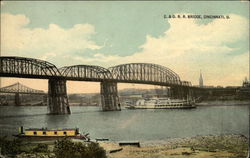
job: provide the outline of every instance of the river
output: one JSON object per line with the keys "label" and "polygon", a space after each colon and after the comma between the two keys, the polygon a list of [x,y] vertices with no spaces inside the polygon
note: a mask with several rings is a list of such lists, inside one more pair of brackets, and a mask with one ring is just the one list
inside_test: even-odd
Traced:
{"label": "river", "polygon": [[152,140],[160,140],[170,138],[176,138],[191,137],[199,135],[203,136],[208,135],[233,134],[241,134],[249,137],[249,103],[245,102],[211,102],[203,103],[195,109],[188,109],[184,110],[176,109],[171,110],[167,109],[147,110],[131,110],[123,109],[122,111],[102,112],[100,107],[93,107],[71,106],[72,115],[47,115],[47,107],[32,106],[22,106],[18,107],[14,106],[0,106],[0,136],[16,134],[19,126],[23,126],[26,128],[39,128],[43,127],[52,128],[73,128],[78,127],[82,133],[89,133],[91,138],[108,138],[113,141],[128,140],[137,140],[141,141]]}

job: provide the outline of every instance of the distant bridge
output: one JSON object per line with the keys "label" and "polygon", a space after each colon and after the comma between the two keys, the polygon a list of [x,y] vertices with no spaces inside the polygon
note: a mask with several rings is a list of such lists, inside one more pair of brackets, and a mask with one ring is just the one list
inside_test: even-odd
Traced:
{"label": "distant bridge", "polygon": [[33,89],[22,84],[18,82],[17,83],[4,87],[0,88],[0,93],[14,93],[15,95],[15,105],[21,105],[20,96],[20,94],[30,94],[41,95],[45,95],[46,93],[44,91],[40,90]]}
{"label": "distant bridge", "polygon": [[0,93],[12,93],[27,94],[45,94],[45,92],[41,90],[39,90],[33,89],[22,84],[18,82],[17,83],[4,87],[0,88]]}
{"label": "distant bridge", "polygon": [[104,111],[115,110],[120,110],[120,105],[118,97],[117,87],[117,83],[132,83],[147,84],[165,86],[171,87],[173,91],[174,96],[178,97],[182,97],[190,93],[190,90],[192,87],[191,83],[187,81],[182,81],[177,73],[166,67],[160,65],[147,63],[136,63],[124,64],[108,68],[104,68],[99,66],[89,65],[77,65],[58,68],[54,65],[46,61],[41,60],[37,59],[20,57],[9,57],[0,57],[0,77],[19,77],[24,78],[45,79],[49,80],[48,92],[49,100],[50,113],[60,114],[65,113],[70,113],[67,97],[66,84],[66,80],[81,81],[86,81],[101,82],[101,92],[102,106]]}

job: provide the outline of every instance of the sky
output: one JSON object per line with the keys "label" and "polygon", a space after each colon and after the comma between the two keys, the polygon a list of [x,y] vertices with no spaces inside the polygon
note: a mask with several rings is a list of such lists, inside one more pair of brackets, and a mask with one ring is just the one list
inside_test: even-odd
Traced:
{"label": "sky", "polygon": [[[189,2],[181,1],[176,2],[152,1],[137,2],[135,1],[120,1],[116,2],[112,1],[77,1],[73,2],[61,1],[1,1],[1,56],[17,56],[41,59],[52,63],[59,67],[81,64],[98,65],[106,68],[120,64],[131,63],[153,63],[162,65],[168,67],[179,75],[182,80],[190,81],[194,85],[198,85],[201,70],[205,85],[240,86],[245,77],[249,76],[249,1],[193,1]],[[84,93],[89,92],[99,92],[99,83],[79,82],[73,82],[67,81],[68,92]],[[2,87],[17,82],[17,81],[36,89],[47,90],[47,80],[40,80],[9,78],[2,78]],[[218,19],[214,18],[210,19],[178,18],[164,18],[164,16],[175,15],[219,15],[228,16],[229,19]],[[126,84],[119,84],[118,88],[144,88],[153,86]]]}

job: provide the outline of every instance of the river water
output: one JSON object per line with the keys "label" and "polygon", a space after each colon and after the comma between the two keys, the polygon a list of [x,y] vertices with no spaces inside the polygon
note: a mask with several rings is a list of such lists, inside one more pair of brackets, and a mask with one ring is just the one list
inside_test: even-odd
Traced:
{"label": "river water", "polygon": [[102,112],[100,107],[90,107],[71,106],[72,115],[47,115],[47,107],[32,107],[22,106],[18,107],[12,106],[4,106],[0,107],[0,135],[9,135],[16,134],[19,126],[23,126],[26,128],[40,128],[44,127],[51,128],[72,128],[79,127],[81,132],[89,133],[91,138],[108,138],[113,141],[128,140],[137,140],[141,141],[156,140],[160,140],[170,138],[176,138],[191,137],[199,135],[205,136],[206,135],[235,134],[241,134],[249,137],[249,103],[245,102],[229,102],[212,102],[204,103],[195,109],[189,109],[183,110],[177,109],[169,110],[165,109],[149,110],[131,110],[123,109],[122,111]]}

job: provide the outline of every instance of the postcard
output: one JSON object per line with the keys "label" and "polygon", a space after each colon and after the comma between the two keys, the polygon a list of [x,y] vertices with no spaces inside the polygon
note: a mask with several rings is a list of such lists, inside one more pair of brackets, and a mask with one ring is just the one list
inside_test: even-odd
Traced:
{"label": "postcard", "polygon": [[1,1],[0,103],[0,157],[37,157],[70,158],[81,157],[115,158],[202,157],[245,157],[249,156],[250,69],[249,40],[249,1],[241,0],[237,1]]}

